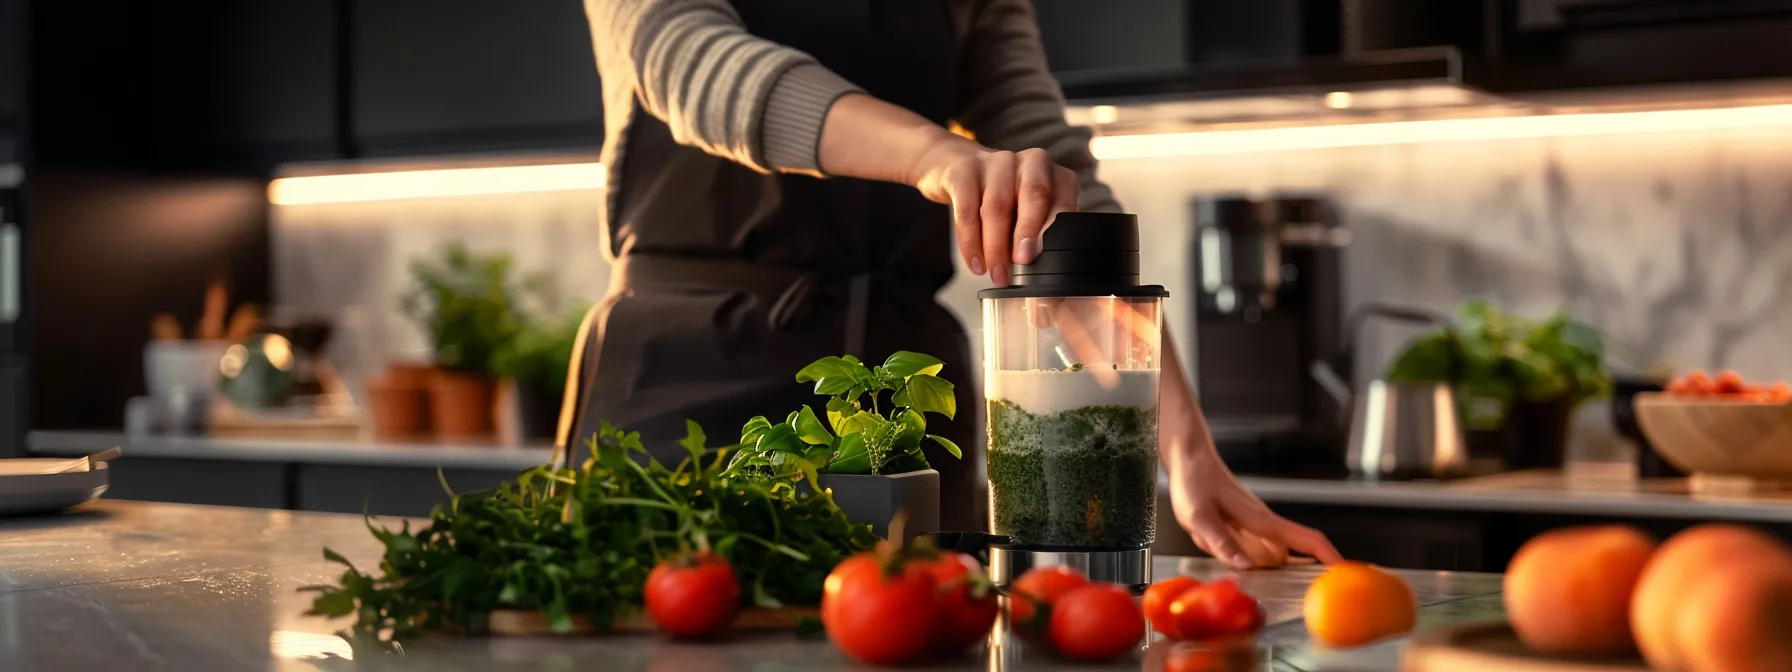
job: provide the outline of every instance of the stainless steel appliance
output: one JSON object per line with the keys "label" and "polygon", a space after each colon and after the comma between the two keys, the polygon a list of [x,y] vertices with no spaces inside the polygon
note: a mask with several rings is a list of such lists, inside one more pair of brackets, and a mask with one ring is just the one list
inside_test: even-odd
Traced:
{"label": "stainless steel appliance", "polygon": [[1412,308],[1373,304],[1359,309],[1350,319],[1345,345],[1331,361],[1317,360],[1311,364],[1311,376],[1342,405],[1354,406],[1344,463],[1353,476],[1370,479],[1436,479],[1465,475],[1469,469],[1469,453],[1463,428],[1460,422],[1453,390],[1448,384],[1372,380],[1353,395],[1348,379],[1338,369],[1348,370],[1355,353],[1352,345],[1360,336],[1362,326],[1372,317],[1449,328],[1448,318]]}
{"label": "stainless steel appliance", "polygon": [[1158,459],[1157,411],[1161,350],[1163,286],[1139,284],[1139,233],[1135,215],[1107,213],[1063,213],[1041,237],[1041,251],[1031,264],[1013,266],[1013,285],[982,291],[984,384],[988,413],[988,468],[991,542],[988,556],[994,580],[1002,586],[1036,565],[1071,565],[1097,581],[1112,581],[1142,589],[1150,580],[1150,547],[1155,538]]}

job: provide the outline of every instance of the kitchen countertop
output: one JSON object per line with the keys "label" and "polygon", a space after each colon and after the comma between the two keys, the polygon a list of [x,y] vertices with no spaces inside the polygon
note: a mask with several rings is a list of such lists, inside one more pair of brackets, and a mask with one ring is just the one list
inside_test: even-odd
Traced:
{"label": "kitchen countertop", "polygon": [[[196,506],[101,501],[63,516],[0,521],[0,670],[94,672],[173,670],[443,670],[598,669],[623,671],[796,670],[860,669],[825,642],[780,635],[744,637],[722,643],[679,644],[648,636],[616,636],[570,639],[438,639],[411,643],[402,656],[348,661],[355,654],[334,633],[346,624],[302,615],[309,602],[297,587],[331,581],[340,571],[321,560],[321,547],[329,546],[364,568],[375,565],[380,550],[358,516]],[[1271,623],[1257,643],[1268,670],[1394,670],[1401,641],[1392,641],[1341,655],[1311,649],[1299,620],[1301,596],[1320,568],[1310,566],[1245,573],[1240,584],[1263,601]],[[1420,626],[1500,617],[1499,575],[1438,572],[1399,572],[1420,599]],[[938,669],[1054,669],[1054,662],[998,635],[1000,646]],[[1208,560],[1159,557],[1153,570],[1159,578],[1180,572],[1208,579],[1231,573]],[[1114,665],[1113,669],[1141,669],[1135,659]]]}
{"label": "kitchen countertop", "polygon": [[[1240,481],[1268,503],[1339,505],[1444,511],[1468,511],[1650,518],[1674,518],[1792,523],[1792,493],[1694,494],[1689,479],[1638,479],[1600,465],[1572,465],[1568,471],[1522,471],[1441,482],[1378,482],[1242,476]],[[490,469],[519,471],[549,461],[550,446],[426,440],[393,443],[374,440],[289,440],[217,437],[158,437],[130,438],[121,433],[36,430],[27,434],[27,446],[34,455],[81,456],[118,444],[126,458],[146,457],[438,468]]]}
{"label": "kitchen countertop", "polygon": [[519,471],[548,462],[552,453],[551,444],[503,444],[490,439],[463,441],[443,439],[386,440],[367,438],[321,439],[286,439],[164,435],[133,437],[117,432],[94,432],[38,430],[27,433],[27,447],[32,454],[55,456],[81,456],[118,445],[126,457],[144,457],[333,464],[512,470]]}

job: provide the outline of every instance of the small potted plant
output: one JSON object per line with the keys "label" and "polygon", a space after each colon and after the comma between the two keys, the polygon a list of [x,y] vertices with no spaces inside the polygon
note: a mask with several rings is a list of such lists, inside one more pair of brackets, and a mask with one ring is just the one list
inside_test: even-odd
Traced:
{"label": "small potted plant", "polygon": [[503,424],[511,425],[504,434],[523,440],[550,439],[555,436],[572,354],[584,313],[580,310],[563,316],[526,320],[517,335],[498,351],[493,360],[493,370],[500,377],[499,402]]}
{"label": "small potted plant", "polygon": [[520,327],[510,276],[512,262],[506,254],[483,255],[472,252],[464,244],[454,243],[444,248],[435,258],[414,260],[409,267],[413,285],[403,300],[404,309],[429,336],[436,368],[428,384],[433,426],[438,434],[459,437],[491,435],[494,424],[494,401],[493,359],[501,348],[515,337]]}
{"label": "small potted plant", "polygon": [[742,429],[740,444],[725,474],[744,477],[789,478],[813,476],[853,522],[871,524],[878,536],[888,536],[888,524],[898,512],[906,512],[906,537],[939,530],[939,476],[922,453],[923,442],[933,441],[958,458],[962,450],[949,440],[926,432],[927,413],[953,418],[957,409],[953,384],[938,376],[945,364],[932,356],[910,352],[897,352],[880,365],[868,366],[851,356],[822,358],[799,371],[795,380],[813,384],[817,394],[828,398],[821,414],[808,405],[793,411],[779,423],[762,416],[750,419]]}
{"label": "small potted plant", "polygon": [[1605,347],[1599,330],[1559,313],[1540,321],[1502,312],[1484,300],[1466,302],[1458,312],[1454,329],[1426,334],[1413,341],[1391,364],[1387,378],[1396,381],[1451,384],[1457,391],[1462,418],[1472,443],[1487,447],[1483,452],[1502,456],[1508,469],[1562,467],[1573,412],[1584,402],[1607,395],[1613,383],[1605,365]]}

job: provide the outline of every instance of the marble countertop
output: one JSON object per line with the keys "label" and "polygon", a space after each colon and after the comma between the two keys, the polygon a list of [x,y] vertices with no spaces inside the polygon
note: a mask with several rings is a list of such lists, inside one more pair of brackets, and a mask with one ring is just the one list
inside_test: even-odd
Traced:
{"label": "marble countertop", "polygon": [[1637,479],[1632,471],[1600,465],[1572,465],[1566,470],[1525,470],[1439,482],[1380,482],[1253,477],[1239,479],[1253,492],[1269,503],[1328,504],[1392,508],[1648,518],[1683,518],[1792,524],[1792,492],[1722,491],[1695,487],[1694,479]]}
{"label": "marble countertop", "polygon": [[[1684,518],[1792,524],[1792,493],[1731,493],[1695,492],[1690,479],[1636,479],[1629,472],[1592,465],[1572,465],[1568,471],[1521,471],[1442,482],[1373,482],[1244,476],[1240,480],[1267,503],[1324,504],[1446,511],[1470,511],[1651,518]],[[126,458],[146,457],[503,470],[517,471],[548,462],[552,453],[548,445],[505,445],[489,442],[267,439],[215,437],[128,437],[121,433],[36,430],[28,434],[27,446],[34,455],[80,456],[118,445]]]}
{"label": "marble countertop", "polygon": [[37,430],[27,433],[27,447],[32,454],[54,456],[81,456],[119,445],[126,457],[148,457],[305,463],[511,470],[518,471],[549,462],[552,450],[550,444],[505,444],[490,440],[457,441],[444,439],[386,440],[367,438],[341,439],[289,439],[198,436],[128,436],[123,433]]}
{"label": "marble countertop", "polygon": [[[216,672],[287,670],[540,670],[600,669],[627,672],[655,670],[860,670],[826,642],[783,635],[744,637],[722,643],[681,644],[649,636],[612,636],[570,639],[439,639],[411,643],[402,655],[358,660],[344,641],[332,634],[347,624],[303,615],[310,601],[296,588],[330,581],[340,572],[320,559],[326,545],[363,567],[376,565],[379,549],[358,516],[228,508],[101,501],[61,516],[0,521],[0,669],[78,672],[197,670]],[[1258,639],[1258,649],[1269,670],[1394,670],[1402,641],[1393,641],[1343,654],[1321,652],[1309,646],[1299,617],[1301,596],[1320,568],[1311,566],[1244,573],[1240,583],[1264,603],[1271,624]],[[1499,575],[1437,572],[1400,572],[1420,600],[1421,626],[1500,617]],[[941,666],[942,670],[1054,669],[1055,662],[999,634],[986,652]],[[1207,560],[1159,557],[1153,569],[1158,578],[1180,573],[1209,578],[1231,573]],[[1141,669],[1139,660],[1117,662],[1113,669]]]}

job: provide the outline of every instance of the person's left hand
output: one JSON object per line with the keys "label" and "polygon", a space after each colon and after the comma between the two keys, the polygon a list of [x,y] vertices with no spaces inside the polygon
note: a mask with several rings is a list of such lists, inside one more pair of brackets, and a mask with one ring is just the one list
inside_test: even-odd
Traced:
{"label": "person's left hand", "polygon": [[1343,559],[1323,533],[1274,514],[1263,501],[1244,488],[1220,459],[1197,409],[1167,407],[1160,426],[1160,445],[1169,474],[1172,504],[1176,520],[1190,535],[1198,547],[1236,569],[1279,567],[1287,564],[1290,549],[1310,555],[1329,565]]}

